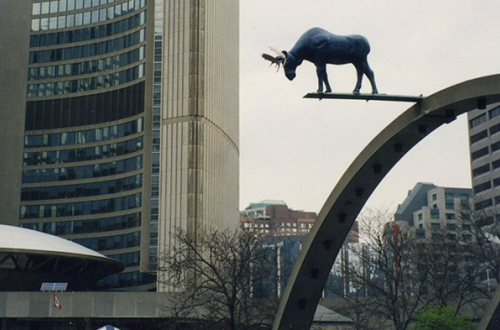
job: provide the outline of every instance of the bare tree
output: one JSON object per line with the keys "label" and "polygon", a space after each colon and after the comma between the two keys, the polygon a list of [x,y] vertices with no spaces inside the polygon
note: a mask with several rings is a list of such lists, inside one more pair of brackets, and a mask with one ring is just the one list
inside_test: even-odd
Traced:
{"label": "bare tree", "polygon": [[[479,305],[487,298],[488,292],[481,278],[489,257],[492,268],[495,255],[486,249],[495,247],[484,240],[469,239],[467,235],[473,231],[473,227],[458,225],[448,228],[426,228],[427,235],[423,237],[418,235],[418,231],[404,222],[398,223],[392,222],[392,216],[389,212],[381,210],[369,210],[360,217],[360,235],[369,247],[369,252],[353,249],[352,251],[364,266],[360,267],[347,267],[346,274],[354,285],[365,288],[367,298],[361,299],[357,296],[346,295],[344,299],[350,304],[362,307],[372,303],[372,313],[377,318],[384,319],[391,323],[395,330],[406,330],[413,321],[416,314],[422,307],[447,305],[453,307],[457,313],[462,310],[464,306]],[[346,314],[356,321],[356,314]],[[467,234],[461,234],[462,227],[467,230]],[[482,242],[484,246],[478,246],[478,242]],[[361,324],[357,329],[364,329]]]}
{"label": "bare tree", "polygon": [[465,231],[463,229],[463,236],[468,238],[473,243],[473,261],[475,261],[475,267],[481,270],[481,278],[487,285],[488,291],[492,291],[494,287],[500,283],[500,212],[493,210],[488,212],[480,211],[476,211],[472,209],[462,211],[462,218],[464,222],[468,224]]}
{"label": "bare tree", "polygon": [[275,266],[272,262],[272,253],[253,236],[236,231],[212,229],[208,230],[199,230],[196,236],[180,230],[175,236],[176,245],[170,252],[162,257],[163,268],[158,270],[167,274],[168,286],[178,291],[170,307],[177,318],[186,319],[190,317],[198,318],[205,329],[229,329],[233,330],[252,329],[271,326],[277,306],[276,300],[254,298],[252,290],[254,284],[267,278],[271,275]]}

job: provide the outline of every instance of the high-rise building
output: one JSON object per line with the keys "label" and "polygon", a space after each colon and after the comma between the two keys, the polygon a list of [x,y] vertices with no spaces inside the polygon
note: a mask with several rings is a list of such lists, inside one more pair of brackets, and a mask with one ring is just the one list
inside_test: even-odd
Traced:
{"label": "high-rise building", "polygon": [[239,150],[238,75],[239,55],[239,1],[167,0],[0,0],[0,134],[3,144],[0,153],[0,222],[59,235],[122,261],[126,267],[123,273],[108,278],[100,284],[102,288],[133,287],[144,290],[155,290],[155,260],[171,246],[171,233],[177,228],[189,230],[207,226],[236,227],[238,222],[239,171],[238,166]]}
{"label": "high-rise building", "polygon": [[474,210],[482,216],[478,216],[481,225],[487,225],[500,220],[500,214],[498,206],[500,203],[500,194],[497,187],[500,186],[500,104],[495,104],[489,105],[484,109],[478,109],[468,113],[469,125],[469,138],[471,159],[472,182],[474,193]]}
{"label": "high-rise building", "polygon": [[420,239],[431,239],[433,234],[439,231],[446,231],[447,235],[455,240],[461,239],[467,242],[472,240],[471,225],[468,221],[470,216],[470,201],[472,194],[472,190],[467,188],[439,187],[431,183],[422,183],[418,182],[415,186],[408,194],[407,198],[398,207],[394,217],[395,221],[415,230],[416,237]]}

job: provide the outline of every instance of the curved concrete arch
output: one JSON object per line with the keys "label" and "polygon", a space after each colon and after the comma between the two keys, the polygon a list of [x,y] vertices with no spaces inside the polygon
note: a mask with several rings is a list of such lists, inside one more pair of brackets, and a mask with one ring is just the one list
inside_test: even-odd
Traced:
{"label": "curved concrete arch", "polygon": [[296,262],[280,305],[273,330],[309,329],[317,306],[334,261],[350,229],[365,203],[377,186],[392,168],[409,150],[442,124],[452,122],[459,115],[485,105],[500,101],[500,75],[492,75],[464,82],[450,87],[427,97],[412,106],[399,116],[374,138],[352,163],[337,184],[324,204]]}

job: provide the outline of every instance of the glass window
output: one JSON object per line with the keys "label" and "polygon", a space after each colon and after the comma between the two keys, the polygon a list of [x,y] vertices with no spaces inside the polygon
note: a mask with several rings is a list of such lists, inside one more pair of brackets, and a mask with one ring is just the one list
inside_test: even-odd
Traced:
{"label": "glass window", "polygon": [[59,0],[59,12],[65,12],[66,10],[66,0]]}
{"label": "glass window", "polygon": [[58,12],[58,0],[55,0],[50,2],[50,13],[53,14]]}
{"label": "glass window", "polygon": [[72,15],[67,15],[66,24],[67,27],[73,27],[75,23],[75,18],[74,14],[70,14]]}
{"label": "glass window", "polygon": [[[102,9],[98,12],[100,13],[99,16],[100,14],[99,20],[101,21],[105,21],[107,16],[107,9]],[[104,25],[103,27],[105,27]],[[102,38],[102,35],[101,36]]]}
{"label": "glass window", "polygon": [[59,29],[67,27],[66,26],[66,16],[63,15],[58,17],[58,21],[57,25]]}
{"label": "glass window", "polygon": [[82,25],[83,19],[83,14],[81,13],[77,13],[79,14],[75,14],[75,26],[78,26]]}
{"label": "glass window", "polygon": [[92,11],[92,23],[96,23],[99,22],[99,10],[96,10]]}
{"label": "glass window", "polygon": [[92,23],[91,22],[91,13],[89,12],[85,12],[83,16],[83,23],[84,25]]}
{"label": "glass window", "polygon": [[84,5],[85,8],[87,8],[91,7],[92,3],[92,0],[85,0]]}
{"label": "glass window", "polygon": [[40,30],[48,30],[49,26],[49,19],[47,18],[42,18],[40,21]]}
{"label": "glass window", "polygon": [[50,5],[49,2],[43,2],[42,5],[41,10],[41,14],[49,14]]}
{"label": "glass window", "polygon": [[83,0],[76,0],[76,7],[75,5],[76,10],[82,9],[83,7]]}
{"label": "glass window", "polygon": [[57,27],[57,17],[50,17],[49,25],[49,29],[56,29]]}
{"label": "glass window", "polygon": [[483,114],[469,121],[469,123],[470,129],[471,129],[487,121],[487,117],[486,113]]}
{"label": "glass window", "polygon": [[498,107],[496,107],[489,111],[489,115],[490,119],[491,119],[500,115],[500,106]]}
{"label": "glass window", "polygon": [[70,11],[75,10],[75,0],[68,0],[67,5],[67,10]]}
{"label": "glass window", "polygon": [[31,26],[32,31],[39,31],[40,29],[40,19],[33,19],[32,22],[32,28]]}
{"label": "glass window", "polygon": [[108,7],[107,10],[107,18],[109,19],[113,19],[114,17],[114,8],[112,7]]}
{"label": "glass window", "polygon": [[39,3],[33,3],[32,10],[32,15],[40,15],[41,8],[41,4]]}

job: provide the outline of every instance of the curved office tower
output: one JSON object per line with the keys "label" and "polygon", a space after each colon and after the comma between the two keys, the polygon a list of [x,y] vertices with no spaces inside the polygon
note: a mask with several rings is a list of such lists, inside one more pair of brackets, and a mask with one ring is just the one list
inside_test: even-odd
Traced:
{"label": "curved office tower", "polygon": [[177,228],[193,230],[202,226],[238,226],[238,1],[84,0],[23,1],[15,0],[0,0],[0,114],[0,135],[5,145],[0,152],[0,223],[11,224],[62,236],[123,262],[126,268],[123,273],[109,277],[99,284],[102,289],[125,287],[147,290],[155,289],[155,259],[167,250],[172,232]]}

